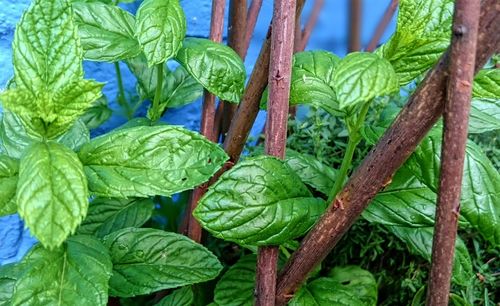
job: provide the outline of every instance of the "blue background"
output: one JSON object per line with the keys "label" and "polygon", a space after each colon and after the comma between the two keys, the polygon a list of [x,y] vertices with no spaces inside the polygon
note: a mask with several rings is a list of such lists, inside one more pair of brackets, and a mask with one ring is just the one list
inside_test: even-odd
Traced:
{"label": "blue background", "polygon": [[[306,50],[316,50],[321,49],[330,51],[340,56],[344,56],[347,50],[348,20],[348,0],[326,0]],[[0,88],[2,89],[13,74],[11,45],[16,24],[20,18],[22,13],[30,4],[30,0],[0,0]],[[0,218],[0,265],[20,260],[25,253],[36,241],[29,235],[29,231],[25,229],[22,221],[16,214]],[[211,0],[181,0],[187,19],[188,36],[208,37],[211,8]],[[104,93],[110,102],[111,108],[118,109],[116,103],[117,87],[115,74],[113,65],[108,63],[84,62],[86,78],[91,78],[101,82],[105,82]],[[272,15],[273,0],[264,0],[252,42],[246,60],[247,72],[251,72],[256,58],[260,50],[261,43],[267,32],[268,25]],[[376,1],[364,1],[363,12],[362,39],[362,45],[366,46],[372,35],[390,0],[380,0]],[[172,124],[182,125],[190,129],[198,130],[200,119],[201,100],[181,108],[169,110],[162,120]],[[92,133],[93,135],[102,133],[124,123],[126,119],[115,113],[104,125]],[[121,64],[124,86],[128,92],[134,92],[136,81],[125,65]],[[265,118],[265,114],[260,112],[253,130],[254,135],[261,131]],[[314,1],[308,0],[302,16],[302,25],[306,22]],[[384,42],[395,29],[395,16],[382,39]],[[121,6],[134,13],[141,1]]]}

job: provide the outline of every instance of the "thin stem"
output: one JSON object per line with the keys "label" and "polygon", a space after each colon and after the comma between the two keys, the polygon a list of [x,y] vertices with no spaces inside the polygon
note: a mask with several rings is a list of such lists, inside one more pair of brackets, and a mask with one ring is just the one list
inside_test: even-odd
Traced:
{"label": "thin stem", "polygon": [[350,0],[349,11],[349,40],[348,51],[350,52],[359,51],[361,48],[361,38],[362,6],[362,0]]}
{"label": "thin stem", "polygon": [[244,49],[243,47],[244,53],[242,54],[242,58],[245,58],[250,44],[251,39],[253,35],[256,24],[262,5],[263,0],[252,0],[251,4],[248,10],[246,20],[247,21],[246,30],[244,38]]}
{"label": "thin stem", "polygon": [[382,36],[386,30],[394,14],[397,9],[399,4],[399,0],[391,0],[391,2],[385,12],[376,29],[372,38],[366,48],[366,52],[371,52],[375,50]]}
{"label": "thin stem", "polygon": [[444,132],[442,144],[440,179],[432,253],[432,260],[427,297],[427,305],[435,306],[448,305],[453,261],[460,205],[460,198],[467,137],[473,78],[474,78],[474,66],[480,10],[480,0],[456,0],[454,12],[452,43],[451,43],[448,85],[444,111]]}
{"label": "thin stem", "polygon": [[[294,252],[280,274],[277,286],[277,305],[285,305],[310,272],[326,257],[336,244],[352,225],[380,190],[389,183],[396,170],[404,163],[430,129],[434,126],[443,112],[448,69],[449,51],[446,51],[435,67],[431,70],[403,108],[398,116],[352,175],[343,189],[337,196],[340,206],[340,210],[331,205],[314,227],[303,240],[298,250]],[[478,49],[476,54],[475,71],[479,71],[497,49],[500,42],[500,16],[497,0],[484,0],[481,7],[480,30],[477,43]]]}
{"label": "thin stem", "polygon": [[163,69],[164,63],[163,63],[156,65],[157,72],[157,76],[155,94],[154,99],[152,105],[152,119],[151,117],[152,122],[155,122],[160,119],[161,115],[160,110],[160,100],[162,91],[163,77]]}
{"label": "thin stem", "polygon": [[306,47],[311,35],[312,31],[316,25],[319,15],[324,4],[324,0],[316,0],[314,4],[313,9],[309,18],[302,32],[302,36],[301,43],[299,49],[299,51],[303,51]]}
{"label": "thin stem", "polygon": [[124,88],[123,83],[120,66],[119,67],[119,62],[115,62],[114,65],[116,74],[119,93],[118,94],[118,103],[122,109],[124,109],[126,115],[129,120],[131,118],[132,114],[130,114],[130,108],[127,101],[126,102],[125,92]]}

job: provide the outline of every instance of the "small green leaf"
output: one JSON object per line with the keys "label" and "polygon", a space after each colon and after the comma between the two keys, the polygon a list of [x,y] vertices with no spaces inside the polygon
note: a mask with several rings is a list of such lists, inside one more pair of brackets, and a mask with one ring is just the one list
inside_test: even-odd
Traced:
{"label": "small green leaf", "polygon": [[390,63],[386,60],[372,53],[355,52],[348,55],[339,62],[336,68],[333,78],[334,89],[340,109],[344,109],[368,102],[376,97],[389,94],[399,90],[398,79]]}
{"label": "small green leaf", "polygon": [[163,63],[176,55],[181,46],[186,33],[186,22],[184,13],[180,5],[178,0],[145,0],[140,6],[137,12],[136,36],[145,55],[150,67],[154,65]]}
{"label": "small green leaf", "polygon": [[188,306],[193,304],[194,300],[194,295],[192,290],[191,287],[187,286],[176,290],[161,300],[156,306]]}
{"label": "small green leaf", "polygon": [[54,250],[48,250],[39,245],[35,246],[22,261],[25,270],[16,283],[12,302],[12,306],[23,305],[90,305],[103,306],[108,304],[108,281],[111,275],[112,263],[105,247],[97,240],[89,236],[76,236],[68,239],[64,245]]}
{"label": "small green leaf", "polygon": [[179,127],[165,126],[142,126],[130,128],[120,129],[94,139],[89,143],[81,148],[79,155],[89,182],[90,191],[97,196],[122,198],[133,197],[144,197],[156,195],[170,196],[175,193],[192,188],[206,181],[224,164],[228,157],[220,147],[198,134]]}
{"label": "small green leaf", "polygon": [[90,203],[87,216],[78,229],[79,234],[95,235],[101,237],[121,229],[131,227],[139,227],[146,223],[151,218],[154,207],[154,202],[150,199],[114,199],[96,198]]}
{"label": "small green leaf", "polygon": [[[126,61],[127,66],[137,79],[137,91],[143,101],[154,97],[156,86],[158,69],[155,69],[155,67],[148,67],[146,58],[142,53],[134,58],[128,59]],[[166,77],[167,67],[164,67],[164,80]]]}
{"label": "small green leaf", "polygon": [[480,71],[474,78],[473,91],[472,93],[473,97],[478,98],[494,99],[498,101],[500,98],[500,69],[494,68],[496,69],[484,69]]}
{"label": "small green leaf", "polygon": [[[388,230],[394,234],[400,239],[407,244],[408,248],[411,252],[424,258],[430,262],[432,251],[433,231],[433,227],[411,228],[396,226],[387,226]],[[458,237],[457,237],[455,249],[455,254],[453,266],[453,272],[452,279],[454,283],[465,286],[470,282],[471,278],[475,277],[472,269],[472,265],[469,253],[463,241]]]}
{"label": "small green leaf", "polygon": [[160,100],[162,109],[175,107],[179,107],[192,102],[203,96],[203,88],[186,70],[183,66],[179,66],[173,71],[166,70],[166,76],[165,76]]}
{"label": "small green leaf", "polygon": [[304,234],[315,222],[326,207],[324,201],[314,197],[293,171],[283,161],[267,156],[262,156],[255,158],[249,158],[234,167],[222,175],[220,179],[214,184],[200,201],[194,213],[201,225],[215,236],[230,241],[245,245],[257,245],[280,244]]}
{"label": "small green leaf", "polygon": [[113,274],[110,280],[110,294],[114,296],[128,297],[145,294],[165,289],[178,287],[210,280],[214,278],[220,273],[222,266],[214,255],[204,247],[196,243],[185,236],[153,229],[142,229],[128,228],[112,233],[104,238],[104,244],[109,248],[113,263]]}
{"label": "small green leaf", "polygon": [[52,248],[60,246],[69,235],[73,233],[87,213],[88,201],[87,183],[82,166],[76,154],[67,148],[57,143],[50,142],[46,143],[37,143],[30,146],[21,158],[19,172],[19,180],[17,190],[17,201],[19,213],[32,233],[45,247]]}
{"label": "small green leaf", "polygon": [[254,293],[256,273],[256,262],[257,260],[256,255],[248,255],[241,258],[237,263],[230,267],[228,271],[223,275],[216,285],[214,293],[214,301],[217,305],[234,306],[250,306],[254,305]]}
{"label": "small green leaf", "polygon": [[176,58],[199,83],[210,92],[225,101],[238,103],[243,93],[246,74],[244,65],[241,59],[234,50],[227,46],[206,39],[196,38],[186,38],[183,43],[182,47],[177,54]]}
{"label": "small green leaf", "polygon": [[499,130],[500,128],[500,99],[496,98],[497,99],[473,99],[471,105],[471,110],[469,120],[469,133],[482,133],[490,131]]}
{"label": "small green leaf", "polygon": [[113,62],[130,58],[137,56],[141,51],[139,44],[135,38],[135,21],[134,16],[117,6],[96,2],[91,3],[75,3],[73,6],[75,13],[75,19],[78,26],[78,31],[82,44],[85,59],[89,60],[100,61]]}
{"label": "small green leaf", "polygon": [[9,157],[5,155],[0,155],[0,216],[10,215],[17,211],[17,207],[15,199],[17,185],[18,179],[19,165],[19,161],[15,159]]}
{"label": "small green leaf", "polygon": [[374,306],[377,304],[377,282],[371,273],[356,266],[336,267],[330,273],[328,277],[319,278],[306,285],[301,288],[290,302],[289,306],[317,305]]}
{"label": "small green leaf", "polygon": [[112,114],[112,110],[108,106],[108,102],[105,96],[103,96],[96,101],[95,101],[91,107],[82,115],[81,120],[84,122],[88,129],[95,129],[100,126],[110,118]]}
{"label": "small green leaf", "polygon": [[311,155],[303,154],[287,149],[285,161],[287,165],[291,167],[295,171],[302,181],[304,183],[312,187],[316,190],[328,196],[334,184],[336,175],[336,171],[332,168],[320,162]]}

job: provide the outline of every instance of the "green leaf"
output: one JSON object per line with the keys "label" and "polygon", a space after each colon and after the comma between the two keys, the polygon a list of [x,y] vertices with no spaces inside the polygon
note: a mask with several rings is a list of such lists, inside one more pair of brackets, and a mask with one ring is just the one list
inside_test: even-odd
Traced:
{"label": "green leaf", "polygon": [[88,213],[86,217],[80,226],[77,232],[80,234],[95,235],[101,237],[121,229],[131,227],[139,227],[146,223],[151,218],[154,207],[154,202],[150,199],[114,199],[96,198],[90,203]]}
{"label": "green leaf", "polygon": [[12,305],[12,297],[14,293],[14,288],[17,281],[24,271],[24,266],[18,263],[16,264],[13,263],[1,266],[0,267],[0,306],[8,306]]}
{"label": "green leaf", "polygon": [[234,306],[250,306],[254,305],[254,293],[256,273],[256,262],[257,260],[256,255],[248,255],[241,258],[237,263],[230,267],[228,271],[223,275],[216,285],[214,293],[214,301],[217,305]]}
{"label": "green leaf", "polygon": [[405,0],[400,2],[396,33],[376,52],[391,63],[399,78],[399,82],[401,86],[408,84],[435,64],[445,49],[448,47],[451,35],[451,29],[453,10],[453,0]]}
{"label": "green leaf", "polygon": [[128,228],[112,233],[104,238],[104,244],[109,248],[113,263],[113,274],[110,280],[110,294],[114,296],[128,297],[145,294],[165,289],[178,287],[210,280],[214,278],[220,273],[222,266],[214,255],[204,247],[196,243],[185,236],[153,229],[142,229]]}
{"label": "green leaf", "polygon": [[[156,87],[157,79],[157,75],[158,69],[155,69],[155,67],[148,67],[146,58],[142,53],[140,55],[130,59],[126,59],[126,63],[131,72],[133,73],[137,80],[137,91],[143,101],[154,97]],[[166,77],[167,67],[164,67],[164,80]]]}
{"label": "green leaf", "polygon": [[55,92],[62,88],[69,82],[83,77],[82,60],[82,52],[76,27],[73,21],[73,14],[69,2],[62,0],[35,0],[29,8],[23,15],[16,29],[13,45],[13,57],[15,77],[15,82],[18,88],[29,90],[35,98],[42,92]]}
{"label": "green leaf", "polygon": [[169,295],[162,299],[156,306],[185,306],[192,305],[194,301],[194,296],[191,287],[183,287],[183,288],[175,290]]}
{"label": "green leaf", "polygon": [[93,105],[82,115],[81,120],[84,122],[88,129],[95,129],[100,126],[110,118],[112,114],[112,110],[108,106],[108,102],[105,96],[103,96],[96,101],[95,101]]}
{"label": "green leaf", "polygon": [[203,96],[203,88],[186,70],[183,66],[179,66],[172,72],[167,69],[162,89],[162,94],[160,99],[161,103],[160,108],[161,106],[162,111],[166,108],[179,107],[192,102]]}
{"label": "green leaf", "polygon": [[[411,228],[396,226],[387,226],[388,230],[395,234],[400,239],[407,244],[408,248],[411,252],[424,258],[430,262],[431,260],[433,233],[433,227]],[[452,279],[454,283],[465,286],[469,284],[471,279],[475,277],[473,272],[472,265],[469,253],[463,241],[458,237],[457,237],[455,249],[455,254],[453,266],[453,272]]]}
{"label": "green leaf", "polygon": [[494,99],[498,101],[500,98],[500,69],[497,68],[493,69],[484,69],[480,71],[474,78],[473,91],[472,93],[473,97],[478,98]]}
{"label": "green leaf", "polygon": [[45,247],[52,248],[60,246],[69,235],[73,233],[87,213],[88,201],[87,183],[82,166],[76,154],[62,145],[52,142],[46,143],[37,143],[30,146],[21,158],[19,170],[19,180],[17,190],[17,201],[19,213],[32,233]]}
{"label": "green leaf", "polygon": [[500,128],[500,99],[473,99],[471,105],[471,110],[469,120],[469,133],[482,133],[490,131],[499,130]]}
{"label": "green leaf", "polygon": [[224,164],[228,157],[220,147],[198,134],[179,127],[171,126],[141,126],[130,128],[120,129],[94,139],[89,143],[81,148],[79,155],[89,182],[89,188],[92,193],[99,196],[120,198],[135,197],[144,197],[156,195],[170,196],[175,193],[192,188],[206,181]]}
{"label": "green leaf", "polygon": [[163,63],[176,55],[181,46],[186,33],[186,22],[184,13],[180,5],[178,0],[145,0],[140,6],[137,12],[136,36],[145,55],[149,66]]}
{"label": "green leaf", "polygon": [[177,54],[176,58],[199,83],[210,92],[225,101],[238,103],[243,93],[246,74],[244,65],[241,59],[234,50],[227,46],[206,39],[196,38],[186,38],[183,43],[182,47]]}
{"label": "green leaf", "polygon": [[290,302],[289,306],[318,305],[372,306],[377,305],[377,282],[371,273],[356,266],[336,267],[330,273],[328,277],[319,278],[306,285],[301,288]]}
{"label": "green leaf", "polygon": [[15,199],[17,184],[18,180],[19,166],[19,161],[15,159],[9,157],[5,155],[0,155],[0,216],[10,215],[17,211],[17,207]]}
{"label": "green leaf", "polygon": [[85,59],[89,60],[100,61],[113,62],[130,58],[137,56],[141,51],[139,44],[135,37],[135,20],[133,15],[117,6],[96,2],[91,3],[75,3],[73,6],[75,13],[75,20],[78,26],[78,31],[82,44]]}
{"label": "green leaf", "polygon": [[193,214],[203,227],[219,238],[245,245],[259,245],[280,244],[304,234],[315,222],[327,206],[324,201],[314,197],[293,171],[284,162],[270,156],[261,156],[256,158],[249,158],[234,167],[222,175],[220,179],[214,184],[200,201]]}
{"label": "green leaf", "polygon": [[287,165],[291,167],[305,184],[326,195],[329,195],[334,184],[336,175],[336,171],[332,168],[322,163],[310,155],[302,154],[287,148],[285,161]]}
{"label": "green leaf", "polygon": [[35,111],[37,108],[36,98],[34,98],[32,94],[29,90],[17,88],[13,88],[0,93],[0,101],[4,109],[14,112],[21,115],[35,116],[37,115]]}
{"label": "green leaf", "polygon": [[355,52],[348,55],[339,62],[336,68],[333,78],[334,89],[340,109],[344,109],[368,102],[378,96],[386,95],[399,90],[398,79],[390,63],[386,60],[372,53]]}
{"label": "green leaf", "polygon": [[76,236],[68,239],[64,245],[52,251],[44,248],[40,245],[35,246],[22,261],[25,271],[16,283],[12,302],[12,306],[22,305],[107,305],[108,297],[108,281],[111,275],[112,263],[105,247],[97,240],[89,236]]}

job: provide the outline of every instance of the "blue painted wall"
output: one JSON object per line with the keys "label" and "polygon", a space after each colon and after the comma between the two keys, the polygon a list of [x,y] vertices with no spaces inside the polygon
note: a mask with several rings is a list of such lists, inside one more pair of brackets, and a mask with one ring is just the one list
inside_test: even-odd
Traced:
{"label": "blue painted wall", "polygon": [[[311,37],[307,50],[314,50],[321,49],[330,51],[340,56],[345,56],[347,47],[347,21],[348,0],[326,0],[316,27]],[[11,58],[12,54],[11,47],[15,26],[24,10],[29,6],[30,0],[0,0],[0,76],[0,90],[4,87],[7,81],[12,77],[13,71]],[[16,215],[0,218],[0,265],[19,260],[36,241],[29,235],[29,231],[25,229],[22,220]],[[188,36],[208,37],[211,7],[211,0],[181,0],[187,17],[188,29]],[[104,92],[110,102],[112,108],[117,109],[116,101],[117,87],[113,65],[106,63],[85,62],[84,66],[87,78],[91,78],[105,83]],[[272,0],[264,0],[252,43],[250,47],[246,61],[247,72],[250,72],[260,49],[260,45],[267,32],[267,28],[272,14]],[[181,125],[194,130],[199,129],[201,100],[190,105],[177,109],[172,109],[168,111],[163,120],[171,124]],[[381,0],[377,1],[366,1],[363,10],[363,20],[362,35],[363,45],[366,45],[390,0]],[[93,135],[101,134],[125,122],[125,118],[116,114],[98,130],[92,132]],[[126,90],[131,92],[135,91],[135,79],[123,63],[121,67]],[[253,130],[254,135],[261,131],[265,118],[265,113],[260,113]],[[310,0],[305,6],[302,23],[306,20],[314,1]],[[383,37],[384,42],[394,30],[395,22],[394,17],[391,25]],[[122,6],[132,12],[136,10],[140,1],[135,3]],[[145,110],[139,110],[139,116]]]}

